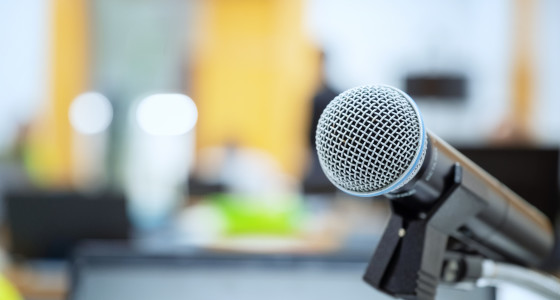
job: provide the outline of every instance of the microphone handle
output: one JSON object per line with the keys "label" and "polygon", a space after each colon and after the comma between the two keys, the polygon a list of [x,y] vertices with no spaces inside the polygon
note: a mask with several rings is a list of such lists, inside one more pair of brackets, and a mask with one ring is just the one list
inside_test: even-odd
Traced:
{"label": "microphone handle", "polygon": [[412,199],[421,206],[428,208],[436,204],[446,187],[446,179],[456,163],[460,164],[463,169],[463,177],[461,186],[466,196],[471,197],[484,207],[474,218],[470,218],[462,227],[451,230],[450,235],[470,246],[480,244],[479,251],[484,252],[483,248],[487,248],[503,257],[507,260],[529,266],[539,266],[550,256],[554,243],[554,235],[550,221],[538,210],[462,154],[434,134],[428,131],[428,144],[426,156],[419,172],[410,182],[396,191],[385,195],[390,199],[398,201],[402,198]]}

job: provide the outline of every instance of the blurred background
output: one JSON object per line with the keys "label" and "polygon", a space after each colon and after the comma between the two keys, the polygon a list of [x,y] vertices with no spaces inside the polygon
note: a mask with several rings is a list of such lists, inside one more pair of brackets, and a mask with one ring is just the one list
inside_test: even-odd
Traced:
{"label": "blurred background", "polygon": [[[0,2],[0,218],[2,226],[1,300],[27,299],[82,299],[226,298],[256,299],[280,286],[302,289],[301,299],[347,296],[385,298],[361,281],[362,273],[389,216],[388,204],[384,200],[358,199],[337,192],[323,175],[314,150],[314,130],[321,111],[340,92],[359,85],[383,83],[399,87],[417,101],[428,128],[452,144],[555,220],[559,212],[560,78],[560,3],[553,0],[471,1],[262,0],[22,0]],[[480,298],[529,299],[520,292],[478,291]],[[212,285],[228,283],[220,295]],[[310,293],[321,289],[326,295]]]}

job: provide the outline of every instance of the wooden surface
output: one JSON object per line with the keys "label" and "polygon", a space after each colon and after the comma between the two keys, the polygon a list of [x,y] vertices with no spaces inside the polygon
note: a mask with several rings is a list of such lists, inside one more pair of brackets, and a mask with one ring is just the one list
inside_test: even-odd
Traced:
{"label": "wooden surface", "polygon": [[61,300],[65,299],[68,287],[68,278],[65,267],[59,266],[52,266],[40,268],[22,265],[12,265],[4,271],[6,277],[18,290],[25,299],[34,300]]}

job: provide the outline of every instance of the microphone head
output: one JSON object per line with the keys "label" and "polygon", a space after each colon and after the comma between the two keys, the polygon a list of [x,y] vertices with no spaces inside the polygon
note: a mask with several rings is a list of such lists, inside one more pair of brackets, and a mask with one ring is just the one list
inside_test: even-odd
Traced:
{"label": "microphone head", "polygon": [[369,85],[350,89],[335,97],[324,110],[318,122],[316,134],[316,148],[321,166],[328,179],[338,188],[350,194],[358,196],[374,196],[384,194],[400,188],[416,175],[422,164],[426,152],[427,140],[424,124],[416,104],[407,94],[396,88],[384,85]]}

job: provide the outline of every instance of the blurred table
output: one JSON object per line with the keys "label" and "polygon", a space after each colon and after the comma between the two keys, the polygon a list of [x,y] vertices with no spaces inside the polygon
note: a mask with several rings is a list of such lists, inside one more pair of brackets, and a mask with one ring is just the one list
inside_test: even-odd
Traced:
{"label": "blurred table", "polygon": [[[139,234],[133,240],[132,251],[155,253],[163,257],[173,255],[183,255],[189,247],[203,248],[210,251],[223,253],[286,254],[299,254],[318,255],[341,252],[358,257],[369,258],[382,231],[388,212],[387,206],[382,203],[375,203],[343,199],[339,201],[307,199],[305,207],[307,221],[302,226],[306,228],[297,234],[283,236],[249,235],[218,236],[210,240],[206,237],[200,237],[191,232],[184,232],[181,227],[181,217],[185,215],[181,212],[171,226],[160,230]],[[12,264],[5,271],[6,277],[15,285],[26,300],[50,300],[65,299],[71,283],[68,263],[60,261],[31,261],[24,263]],[[186,214],[186,218],[192,220],[193,214]]]}

